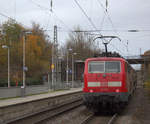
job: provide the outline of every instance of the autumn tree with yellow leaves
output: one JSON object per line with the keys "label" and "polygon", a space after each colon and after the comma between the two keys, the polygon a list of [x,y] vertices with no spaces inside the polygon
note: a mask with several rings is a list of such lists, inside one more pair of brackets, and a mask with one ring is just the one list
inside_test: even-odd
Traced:
{"label": "autumn tree with yellow leaves", "polygon": [[27,66],[28,70],[26,73],[27,81],[26,79],[27,84],[39,84],[42,82],[42,78],[44,74],[48,73],[50,71],[49,69],[51,58],[51,43],[49,42],[48,41],[44,32],[40,27],[38,24],[33,23],[31,29],[27,29],[21,25],[9,20],[2,25],[1,24],[0,40],[0,86],[6,86],[7,84],[7,60],[8,62],[7,53],[7,49],[3,49],[1,45],[5,45],[9,46],[10,50],[10,73],[11,85],[15,85],[15,82],[20,82],[20,86],[22,82],[22,75],[23,55],[23,31],[28,30],[32,32],[32,34],[26,35],[26,44],[25,42],[26,51],[25,55],[26,59],[26,68]]}
{"label": "autumn tree with yellow leaves", "polygon": [[[149,73],[147,75],[149,76],[147,78],[149,79],[145,79],[150,81],[150,64],[147,65],[149,66],[145,69],[148,69],[147,73]],[[148,57],[146,56],[150,56],[150,50],[146,51],[145,51],[143,56]],[[144,63],[141,68],[143,71],[145,67],[144,68]]]}
{"label": "autumn tree with yellow leaves", "polygon": [[[23,62],[23,47],[24,35],[25,37],[25,56],[26,60],[25,64],[27,68],[26,75],[26,83],[27,85],[40,84],[44,81],[42,81],[43,76],[47,75],[47,73],[51,72],[50,65],[51,65],[52,53],[51,54],[52,48],[52,43],[48,40],[47,36],[43,30],[38,24],[32,23],[32,27],[31,28],[27,28],[11,20],[9,20],[0,26],[1,30],[0,35],[0,87],[3,86],[7,86],[7,64],[8,60],[7,55],[7,49],[3,49],[1,45],[5,45],[9,46],[10,50],[10,75],[11,85],[15,85],[17,81],[21,87],[22,84]],[[61,49],[58,49],[59,58],[60,57],[61,57],[64,64],[62,68],[61,74],[65,76],[65,70],[67,52],[68,48],[72,48],[72,52],[69,52],[69,57],[70,59],[74,51],[78,54],[73,58],[80,60],[84,60],[89,57],[93,57],[95,53],[99,53],[102,51],[96,47],[94,44],[91,36],[89,36],[82,32],[70,32],[67,40],[64,46],[61,46]],[[26,34],[23,32],[28,31],[33,32],[30,34]],[[71,68],[71,62],[69,58],[69,68],[70,66]],[[74,30],[80,30],[80,27],[78,27]]]}

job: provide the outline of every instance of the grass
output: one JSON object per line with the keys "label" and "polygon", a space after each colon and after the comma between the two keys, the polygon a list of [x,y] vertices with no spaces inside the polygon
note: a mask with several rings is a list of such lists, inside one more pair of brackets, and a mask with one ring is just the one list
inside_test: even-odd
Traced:
{"label": "grass", "polygon": [[148,94],[149,101],[150,103],[150,78],[144,83],[144,87],[147,89],[148,93],[147,96]]}
{"label": "grass", "polygon": [[20,98],[20,96],[15,96],[17,97],[12,97],[0,98],[0,100],[5,100],[9,99]]}
{"label": "grass", "polygon": [[149,79],[145,81],[144,86],[146,88],[150,89],[150,77]]}
{"label": "grass", "polygon": [[146,88],[148,93],[147,95],[148,95],[150,101],[150,78],[149,76],[148,80],[146,80],[144,84],[144,88]]}

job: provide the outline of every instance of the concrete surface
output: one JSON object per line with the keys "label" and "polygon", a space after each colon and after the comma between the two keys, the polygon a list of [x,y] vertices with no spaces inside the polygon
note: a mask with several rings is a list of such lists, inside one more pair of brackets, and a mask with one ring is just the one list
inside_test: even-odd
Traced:
{"label": "concrete surface", "polygon": [[19,117],[27,116],[30,114],[34,113],[47,109],[51,109],[57,106],[68,103],[71,100],[82,98],[82,92],[79,92],[83,89],[79,88],[74,89],[61,91],[50,92],[45,94],[35,95],[25,97],[21,98],[15,98],[3,100],[0,100],[0,124],[7,123],[16,118],[21,118]]}

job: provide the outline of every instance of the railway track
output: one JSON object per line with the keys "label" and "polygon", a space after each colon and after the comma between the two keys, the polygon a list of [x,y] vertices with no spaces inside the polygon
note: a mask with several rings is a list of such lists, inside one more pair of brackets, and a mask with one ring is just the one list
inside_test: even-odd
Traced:
{"label": "railway track", "polygon": [[82,105],[83,104],[82,99],[78,99],[73,101],[72,101],[66,104],[59,106],[54,107],[56,108],[51,109],[47,109],[33,114],[20,118],[10,121],[8,124],[41,124],[45,121],[56,116],[68,111],[69,111],[78,107]]}
{"label": "railway track", "polygon": [[117,113],[112,116],[96,116],[93,114],[89,115],[86,119],[81,122],[80,124],[95,124],[99,123],[106,124],[113,124],[116,119],[118,115]]}

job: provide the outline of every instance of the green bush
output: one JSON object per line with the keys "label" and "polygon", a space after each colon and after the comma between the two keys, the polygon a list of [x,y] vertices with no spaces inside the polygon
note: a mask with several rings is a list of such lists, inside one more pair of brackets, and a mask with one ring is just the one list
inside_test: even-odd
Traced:
{"label": "green bush", "polygon": [[144,87],[146,88],[150,88],[150,76],[144,83]]}
{"label": "green bush", "polygon": [[41,79],[37,78],[26,78],[26,84],[27,86],[36,85],[42,85],[43,83],[43,81]]}
{"label": "green bush", "polygon": [[[8,87],[8,79],[0,79],[0,87]],[[16,82],[12,81],[10,81],[10,86],[16,86]],[[22,86],[22,82],[18,82],[18,86]]]}
{"label": "green bush", "polygon": [[150,76],[148,79],[148,82],[150,82]]}
{"label": "green bush", "polygon": [[0,87],[7,87],[8,85],[8,80],[6,79],[0,79]]}
{"label": "green bush", "polygon": [[[42,85],[43,83],[42,79],[38,78],[26,78],[26,82],[25,80],[26,84],[26,86],[37,85]],[[0,87],[8,87],[8,79],[0,79]],[[16,86],[16,82],[12,81],[10,81],[10,86]],[[23,84],[21,80],[21,82],[19,81],[17,86],[22,86]]]}
{"label": "green bush", "polygon": [[[10,84],[12,86],[16,86],[16,82],[11,81]],[[18,82],[17,86],[22,86],[23,85],[22,82]]]}

